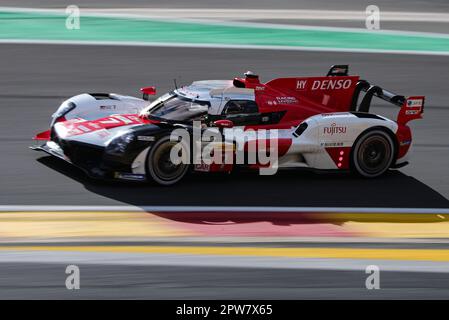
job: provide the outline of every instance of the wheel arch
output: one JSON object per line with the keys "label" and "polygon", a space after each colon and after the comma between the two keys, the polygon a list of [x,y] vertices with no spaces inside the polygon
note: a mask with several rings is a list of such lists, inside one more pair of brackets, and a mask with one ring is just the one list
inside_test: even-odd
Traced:
{"label": "wheel arch", "polygon": [[[150,174],[155,171],[150,166],[150,159],[153,155],[154,150],[156,150],[162,144],[170,140],[170,134],[166,134],[160,136],[152,145],[147,148],[148,150],[145,155],[145,160],[144,167],[145,173],[147,177],[147,181],[156,183],[162,186],[170,186],[180,181],[185,175],[189,170],[191,164],[186,164],[181,174],[172,181],[164,180],[156,174]],[[189,147],[185,145],[186,149]]]}
{"label": "wheel arch", "polygon": [[354,147],[361,138],[361,137],[370,132],[373,131],[379,130],[385,132],[390,137],[393,142],[393,160],[390,166],[390,167],[396,163],[399,150],[399,143],[397,137],[393,131],[389,128],[385,126],[374,126],[369,128],[368,128],[361,132],[357,137],[352,146],[350,154],[350,169],[353,169],[354,167],[353,159]]}

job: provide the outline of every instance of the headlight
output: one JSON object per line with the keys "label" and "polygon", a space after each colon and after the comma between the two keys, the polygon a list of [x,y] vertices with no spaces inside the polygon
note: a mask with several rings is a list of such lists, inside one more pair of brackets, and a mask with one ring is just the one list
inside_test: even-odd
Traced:
{"label": "headlight", "polygon": [[125,152],[128,145],[136,139],[133,133],[127,133],[122,135],[121,135],[116,138],[112,139],[107,145],[105,151],[106,153],[114,155],[123,155]]}

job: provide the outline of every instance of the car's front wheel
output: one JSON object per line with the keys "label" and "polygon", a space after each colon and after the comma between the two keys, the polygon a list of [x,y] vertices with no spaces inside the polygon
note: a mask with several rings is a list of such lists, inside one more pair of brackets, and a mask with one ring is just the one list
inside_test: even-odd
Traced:
{"label": "car's front wheel", "polygon": [[389,169],[394,159],[394,144],[392,139],[388,133],[382,130],[373,130],[365,133],[360,136],[355,143],[352,150],[352,167],[355,172],[363,177],[372,178],[380,176]]}
{"label": "car's front wheel", "polygon": [[[146,172],[149,179],[161,185],[167,186],[175,184],[183,178],[188,171],[189,167],[188,163],[177,163],[171,159],[171,154],[172,150],[179,142],[170,141],[170,137],[168,136],[160,139],[153,145],[148,153],[146,161]],[[187,151],[183,145],[181,149],[176,149],[180,154]]]}

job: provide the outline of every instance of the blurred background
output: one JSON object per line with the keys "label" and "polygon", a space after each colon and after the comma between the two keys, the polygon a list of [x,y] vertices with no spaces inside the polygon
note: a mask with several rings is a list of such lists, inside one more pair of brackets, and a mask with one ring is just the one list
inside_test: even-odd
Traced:
{"label": "blurred background", "polygon": [[[205,299],[356,299],[449,298],[449,140],[447,89],[449,82],[449,4],[446,0],[410,1],[241,0],[224,2],[200,0],[60,1],[0,0],[0,138],[2,173],[0,184],[0,298],[63,299],[92,298]],[[114,92],[139,96],[140,87],[155,85],[160,95],[173,88],[174,77],[180,85],[203,79],[231,79],[248,70],[256,72],[264,82],[276,77],[325,75],[332,64],[349,64],[351,73],[401,95],[426,95],[425,119],[411,123],[414,136],[414,149],[410,165],[371,182],[348,176],[281,172],[275,176],[244,174],[225,176],[191,176],[181,184],[168,188],[140,184],[94,182],[67,164],[28,150],[33,134],[47,129],[51,115],[65,98],[84,92]],[[81,269],[80,290],[67,290],[65,269],[72,263]],[[368,265],[378,266],[380,273],[380,289],[368,290],[365,285]],[[398,111],[378,101],[374,111],[390,117]]]}

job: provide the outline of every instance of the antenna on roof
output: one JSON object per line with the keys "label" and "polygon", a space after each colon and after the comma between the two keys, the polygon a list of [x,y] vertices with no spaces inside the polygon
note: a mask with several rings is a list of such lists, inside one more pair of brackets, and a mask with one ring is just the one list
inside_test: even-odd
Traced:
{"label": "antenna on roof", "polygon": [[173,81],[174,81],[175,89],[178,89],[176,78],[174,78]]}

